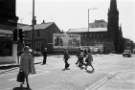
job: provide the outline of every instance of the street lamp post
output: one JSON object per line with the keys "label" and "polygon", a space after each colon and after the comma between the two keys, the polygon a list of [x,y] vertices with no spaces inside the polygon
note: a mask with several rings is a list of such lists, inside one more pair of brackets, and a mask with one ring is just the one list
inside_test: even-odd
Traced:
{"label": "street lamp post", "polygon": [[88,33],[89,31],[89,8],[88,10]]}
{"label": "street lamp post", "polygon": [[35,34],[34,31],[35,27],[34,29],[35,21],[36,21],[35,18],[35,0],[33,0],[32,9],[32,48],[34,51],[34,38],[35,40],[34,35]]}

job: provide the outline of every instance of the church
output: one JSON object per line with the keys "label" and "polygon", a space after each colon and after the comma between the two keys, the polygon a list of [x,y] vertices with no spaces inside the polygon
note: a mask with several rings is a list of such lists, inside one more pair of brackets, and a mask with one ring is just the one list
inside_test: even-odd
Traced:
{"label": "church", "polygon": [[95,20],[95,22],[91,23],[89,23],[89,29],[87,28],[73,28],[68,30],[67,33],[78,34],[80,34],[81,38],[81,46],[84,47],[91,47],[89,48],[95,47],[99,49],[102,53],[111,53],[109,52],[121,53],[123,50],[123,45],[122,47],[123,42],[123,38],[121,28],[119,25],[119,12],[117,7],[117,3],[116,0],[111,0],[110,2],[110,6],[108,10],[108,22],[105,21],[101,19],[102,20]]}

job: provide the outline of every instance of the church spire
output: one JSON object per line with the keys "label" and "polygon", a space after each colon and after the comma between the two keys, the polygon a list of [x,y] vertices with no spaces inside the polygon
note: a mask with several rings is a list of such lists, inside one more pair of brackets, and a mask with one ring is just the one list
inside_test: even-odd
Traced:
{"label": "church spire", "polygon": [[122,38],[122,31],[118,30],[120,29],[119,26],[119,12],[117,8],[117,4],[116,0],[111,0],[110,3],[110,7],[108,11],[108,22],[107,26],[108,30],[108,34],[110,41],[112,41],[114,45],[114,48],[117,53],[122,51],[119,50],[121,46],[120,45],[121,41],[120,43],[120,39]]}
{"label": "church spire", "polygon": [[117,8],[117,4],[116,0],[111,0],[110,5],[110,10],[114,11],[118,11]]}
{"label": "church spire", "polygon": [[112,32],[111,33],[115,31],[113,30],[118,30],[119,22],[119,13],[117,8],[117,4],[116,0],[111,0],[110,3],[110,7],[108,11],[108,31]]}

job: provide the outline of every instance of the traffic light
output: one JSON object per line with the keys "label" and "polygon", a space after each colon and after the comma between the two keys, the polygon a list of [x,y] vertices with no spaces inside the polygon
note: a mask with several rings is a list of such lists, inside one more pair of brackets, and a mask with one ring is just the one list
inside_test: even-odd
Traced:
{"label": "traffic light", "polygon": [[24,35],[23,31],[21,30],[23,29],[19,29],[19,40],[22,44],[23,43]]}
{"label": "traffic light", "polygon": [[17,41],[18,39],[18,32],[16,28],[13,32],[13,41]]}

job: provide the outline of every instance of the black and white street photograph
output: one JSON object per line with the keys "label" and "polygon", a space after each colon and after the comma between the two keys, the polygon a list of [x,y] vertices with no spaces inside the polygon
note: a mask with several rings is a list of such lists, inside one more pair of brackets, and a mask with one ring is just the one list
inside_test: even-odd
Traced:
{"label": "black and white street photograph", "polygon": [[0,90],[135,90],[135,24],[135,0],[0,0]]}

